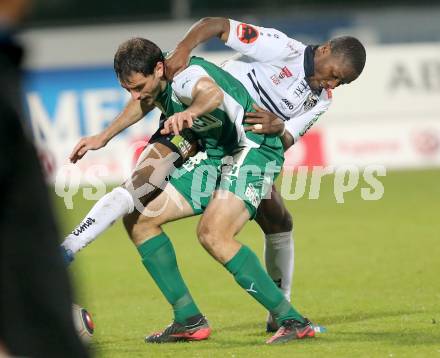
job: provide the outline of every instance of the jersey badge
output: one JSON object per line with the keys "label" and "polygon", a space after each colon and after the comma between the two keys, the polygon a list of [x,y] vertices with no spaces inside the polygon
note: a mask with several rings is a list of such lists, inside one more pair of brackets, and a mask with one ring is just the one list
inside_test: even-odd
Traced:
{"label": "jersey badge", "polygon": [[303,104],[304,110],[307,111],[313,108],[317,103],[319,99],[319,98],[316,94],[312,93],[310,93],[307,98]]}
{"label": "jersey badge", "polygon": [[254,27],[248,24],[242,23],[237,26],[237,36],[241,42],[248,44],[252,43],[258,39],[259,33]]}

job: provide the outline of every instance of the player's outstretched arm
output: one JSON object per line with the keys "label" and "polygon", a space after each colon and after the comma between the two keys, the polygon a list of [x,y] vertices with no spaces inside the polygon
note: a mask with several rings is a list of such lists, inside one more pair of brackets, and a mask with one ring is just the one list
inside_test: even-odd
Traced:
{"label": "player's outstretched arm", "polygon": [[79,160],[90,150],[96,150],[103,147],[115,136],[123,130],[140,120],[140,119],[154,107],[145,105],[142,101],[131,99],[123,110],[109,126],[102,132],[96,135],[82,138],[80,140],[74,148],[69,157],[71,162],[75,163]]}
{"label": "player's outstretched arm", "polygon": [[215,17],[207,17],[201,19],[193,25],[176,47],[169,55],[165,62],[165,74],[168,80],[172,80],[175,75],[187,67],[191,51],[200,44],[203,43],[212,38],[217,37],[225,43],[228,39],[230,27],[229,20],[225,18]]}
{"label": "player's outstretched arm", "polygon": [[191,97],[192,99],[191,104],[185,111],[179,112],[168,118],[164,123],[164,128],[160,131],[163,135],[173,133],[177,135],[181,132],[183,128],[191,128],[194,119],[198,117],[211,112],[217,108],[223,102],[224,96],[222,91],[212,79],[208,77],[202,77],[195,84],[191,92]]}

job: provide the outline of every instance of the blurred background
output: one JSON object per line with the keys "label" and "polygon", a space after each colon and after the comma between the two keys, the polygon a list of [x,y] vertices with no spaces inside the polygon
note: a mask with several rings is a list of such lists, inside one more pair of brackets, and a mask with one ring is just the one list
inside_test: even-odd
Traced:
{"label": "blurred background", "polygon": [[[80,136],[96,134],[106,126],[122,108],[128,97],[119,86],[112,69],[113,56],[118,45],[128,38],[138,36],[149,38],[165,50],[171,50],[195,21],[204,16],[223,16],[267,27],[274,27],[307,44],[319,44],[335,36],[349,34],[360,38],[367,47],[367,65],[359,81],[334,91],[334,103],[330,109],[288,155],[286,167],[301,165],[355,164],[362,167],[371,164],[382,164],[390,168],[427,168],[440,166],[440,121],[437,106],[440,95],[440,2],[424,0],[416,1],[375,1],[357,0],[318,1],[256,0],[250,3],[227,0],[215,3],[198,0],[172,0],[155,2],[135,0],[123,2],[116,0],[35,0],[33,13],[27,20],[21,39],[27,47],[25,86],[25,105],[29,114],[30,126],[50,181],[54,181],[58,169],[67,163],[66,158]],[[100,170],[99,176],[105,181],[118,182],[124,177],[124,165],[132,162],[133,155],[128,152],[129,145],[152,134],[156,125],[157,113],[153,113],[112,141],[104,150],[87,156],[79,165],[83,173],[94,164],[99,164]],[[232,55],[220,41],[211,41],[195,52],[219,63]],[[87,183],[83,174],[80,180]]]}

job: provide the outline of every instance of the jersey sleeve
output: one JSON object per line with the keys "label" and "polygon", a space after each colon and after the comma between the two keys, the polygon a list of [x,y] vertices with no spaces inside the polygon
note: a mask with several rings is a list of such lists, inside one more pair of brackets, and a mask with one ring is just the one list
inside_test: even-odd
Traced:
{"label": "jersey sleeve", "polygon": [[292,118],[285,122],[285,129],[290,132],[294,139],[294,144],[315,124],[319,117],[327,111],[331,103],[332,99],[331,94],[327,93],[326,91],[322,91],[322,94],[320,95],[320,99],[315,107],[308,111],[297,117]]}
{"label": "jersey sleeve", "polygon": [[282,60],[299,54],[306,46],[300,42],[290,38],[282,32],[275,29],[262,27],[244,23],[229,19],[230,29],[228,38],[226,45],[236,51],[252,58],[259,62],[270,62],[278,60]]}
{"label": "jersey sleeve", "polygon": [[210,78],[209,74],[200,66],[196,65],[191,65],[181,72],[175,76],[172,84],[172,88],[174,92],[179,99],[180,100],[187,105],[190,105],[192,101],[192,91],[194,87],[199,80],[204,77]]}

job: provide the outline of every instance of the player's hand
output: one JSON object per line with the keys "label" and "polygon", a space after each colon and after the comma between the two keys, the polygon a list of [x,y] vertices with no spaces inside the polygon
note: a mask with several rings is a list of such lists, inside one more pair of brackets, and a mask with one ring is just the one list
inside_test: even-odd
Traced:
{"label": "player's hand", "polygon": [[167,119],[164,123],[164,127],[161,131],[161,134],[166,135],[172,133],[175,135],[179,135],[181,131],[185,128],[191,128],[193,124],[193,119],[195,119],[195,114],[191,112],[187,111],[182,111],[184,112],[179,112],[173,115]]}
{"label": "player's hand", "polygon": [[245,131],[251,131],[255,133],[260,134],[276,135],[278,136],[283,134],[285,126],[284,121],[271,112],[268,111],[261,108],[255,104],[252,105],[257,112],[247,112],[245,115],[245,123],[252,124],[254,125],[245,127]]}
{"label": "player's hand", "polygon": [[170,52],[170,53],[165,60],[165,76],[168,81],[171,81],[175,75],[184,70],[188,65],[191,51],[186,48],[187,47],[181,46],[177,46],[174,50]]}
{"label": "player's hand", "polygon": [[91,136],[82,138],[74,148],[72,152],[69,157],[69,158],[72,163],[76,163],[79,160],[90,150],[96,150],[101,148],[105,146],[107,142],[102,135]]}

